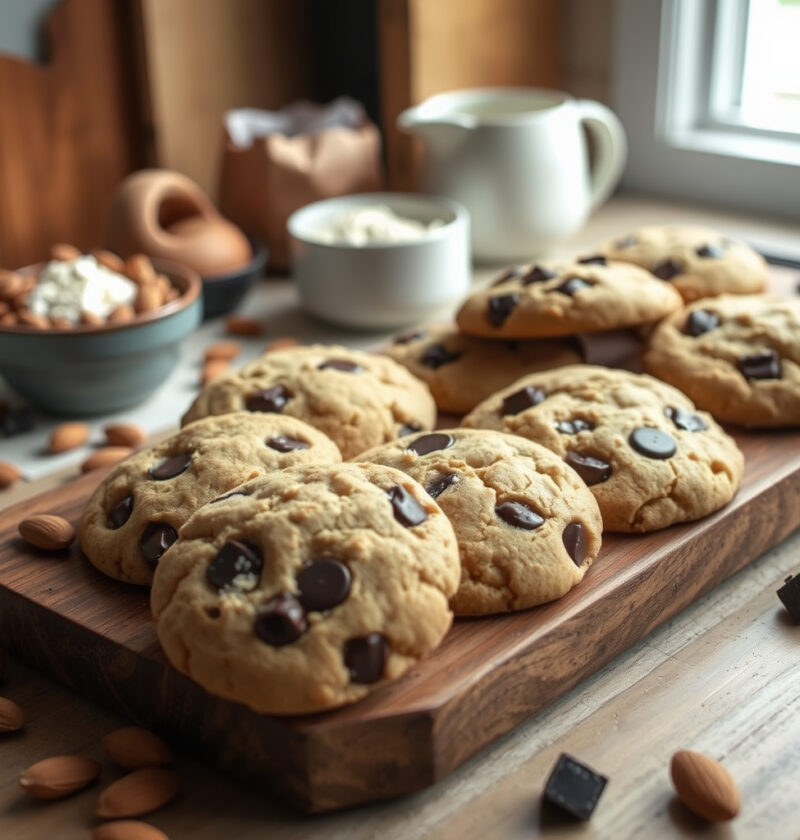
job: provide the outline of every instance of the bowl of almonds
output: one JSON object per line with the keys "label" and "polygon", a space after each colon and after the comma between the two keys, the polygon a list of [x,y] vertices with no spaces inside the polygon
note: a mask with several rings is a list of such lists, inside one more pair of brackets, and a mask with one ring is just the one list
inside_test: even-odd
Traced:
{"label": "bowl of almonds", "polygon": [[139,404],[165,381],[179,359],[181,341],[200,324],[202,313],[202,286],[198,274],[184,266],[137,255],[124,260],[105,250],[84,254],[69,245],[53,246],[50,261],[12,271],[0,269],[0,372],[9,385],[33,404],[46,411],[73,416],[107,413]]}

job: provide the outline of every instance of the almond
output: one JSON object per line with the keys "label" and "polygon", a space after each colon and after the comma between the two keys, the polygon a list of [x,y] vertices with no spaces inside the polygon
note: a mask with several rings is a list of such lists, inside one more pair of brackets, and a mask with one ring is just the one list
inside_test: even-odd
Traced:
{"label": "almond", "polygon": [[90,434],[90,428],[87,424],[79,422],[69,422],[58,426],[51,432],[49,443],[48,451],[54,454],[69,451],[84,445],[88,441]]}
{"label": "almond", "polygon": [[229,316],[225,322],[225,327],[228,333],[236,335],[250,336],[259,335],[262,329],[261,324],[253,319],[241,316]]}
{"label": "almond", "polygon": [[21,478],[21,473],[17,466],[9,462],[0,461],[0,488],[5,488],[10,486]]}
{"label": "almond", "polygon": [[96,806],[95,813],[98,817],[111,819],[116,818],[140,816],[160,808],[175,797],[179,788],[179,777],[171,771],[157,767],[148,767],[133,772],[113,783],[100,794]]}
{"label": "almond", "polygon": [[92,840],[168,840],[168,836],[155,827],[144,822],[133,820],[118,820],[97,826],[92,832]]}
{"label": "almond", "polygon": [[202,385],[205,385],[214,379],[225,373],[229,367],[229,362],[222,359],[215,359],[205,363],[202,370],[201,379]]}
{"label": "almond", "polygon": [[81,251],[73,245],[64,243],[58,243],[51,246],[50,251],[51,259],[58,261],[68,261],[73,260],[81,256]]}
{"label": "almond", "polygon": [[124,274],[126,266],[124,260],[116,254],[107,250],[98,249],[91,252],[98,264],[110,270],[120,274]]}
{"label": "almond", "polygon": [[110,733],[102,739],[103,748],[114,763],[128,770],[132,770],[169,764],[172,757],[168,747],[158,736],[146,729],[137,727],[125,727]]}
{"label": "almond", "polygon": [[205,361],[220,360],[232,361],[241,353],[241,343],[233,341],[222,341],[213,344],[207,347],[204,355]]}
{"label": "almond", "polygon": [[25,308],[20,308],[17,313],[17,320],[19,324],[37,329],[48,329],[50,325],[49,319],[45,316],[37,314]]}
{"label": "almond", "polygon": [[10,300],[20,293],[24,288],[22,277],[18,274],[4,269],[0,269],[0,297],[4,300]]}
{"label": "almond", "polygon": [[120,462],[132,454],[134,450],[130,447],[124,446],[107,446],[99,449],[83,461],[81,465],[81,472],[84,473],[100,468],[110,466]]}
{"label": "almond", "polygon": [[125,274],[132,280],[138,284],[143,285],[150,284],[154,282],[156,278],[156,273],[151,261],[145,254],[136,254],[129,257],[125,263]]}
{"label": "almond", "polygon": [[299,342],[295,339],[290,337],[283,337],[279,338],[276,338],[267,345],[264,352],[270,352],[276,350],[284,349],[289,347],[298,346]]}
{"label": "almond", "polygon": [[104,431],[108,443],[113,446],[136,447],[140,446],[147,439],[147,432],[141,427],[132,423],[118,423],[105,426]]}
{"label": "almond", "polygon": [[697,815],[711,822],[720,822],[733,819],[740,811],[740,796],[737,786],[725,768],[713,759],[701,753],[688,750],[680,750],[672,756],[670,770],[672,781],[678,796],[687,808]]}
{"label": "almond", "polygon": [[90,326],[97,326],[105,324],[105,319],[98,315],[87,310],[83,310],[80,315],[80,324]]}
{"label": "almond", "polygon": [[35,547],[47,550],[60,550],[68,547],[73,541],[75,534],[72,524],[62,517],[49,514],[35,514],[22,520],[18,526],[18,531],[24,540]]}
{"label": "almond", "polygon": [[51,327],[59,329],[73,329],[75,325],[69,320],[65,318],[57,316],[51,316],[50,319]]}
{"label": "almond", "polygon": [[133,319],[136,314],[134,308],[128,304],[121,304],[110,313],[107,320],[112,323],[122,323]]}
{"label": "almond", "polygon": [[25,715],[22,709],[16,702],[4,697],[0,697],[0,733],[17,731],[23,727],[25,723]]}
{"label": "almond", "polygon": [[87,786],[96,780],[100,773],[101,767],[99,763],[83,756],[56,756],[40,761],[23,771],[20,776],[19,782],[24,791],[35,798],[49,800],[63,798]]}
{"label": "almond", "polygon": [[18,319],[16,313],[10,312],[0,317],[0,325],[7,326],[16,326],[18,323]]}
{"label": "almond", "polygon": [[154,282],[150,284],[141,285],[138,292],[135,302],[134,307],[135,312],[139,314],[153,311],[161,306],[163,302],[163,298],[161,290]]}

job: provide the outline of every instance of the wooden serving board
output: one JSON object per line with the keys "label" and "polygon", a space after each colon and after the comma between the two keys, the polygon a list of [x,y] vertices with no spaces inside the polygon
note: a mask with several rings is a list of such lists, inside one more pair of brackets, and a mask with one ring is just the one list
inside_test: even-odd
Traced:
{"label": "wooden serving board", "polygon": [[562,694],[800,526],[800,431],[737,435],[747,460],[743,484],[733,503],[705,520],[642,536],[607,535],[600,556],[578,587],[555,603],[508,616],[457,620],[441,647],[409,673],[350,707],[319,715],[279,719],[256,714],[239,705],[213,697],[169,667],[160,650],[149,613],[147,592],[103,577],[76,551],[68,558],[31,549],[17,537],[17,521],[35,511],[58,513],[76,524],[86,499],[103,475],[91,474],[0,512],[0,632],[12,649],[43,671],[76,690],[188,744],[219,767],[304,810],[316,813],[398,795],[433,784],[483,747]]}

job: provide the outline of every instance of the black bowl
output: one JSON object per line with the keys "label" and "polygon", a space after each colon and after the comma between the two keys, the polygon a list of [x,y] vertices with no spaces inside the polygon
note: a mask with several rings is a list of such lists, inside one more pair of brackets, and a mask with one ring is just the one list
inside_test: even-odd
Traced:
{"label": "black bowl", "polygon": [[222,274],[202,277],[204,306],[203,319],[224,315],[236,308],[255,281],[264,274],[267,261],[267,250],[263,244],[252,237],[248,237],[252,250],[252,258],[248,264],[236,270]]}

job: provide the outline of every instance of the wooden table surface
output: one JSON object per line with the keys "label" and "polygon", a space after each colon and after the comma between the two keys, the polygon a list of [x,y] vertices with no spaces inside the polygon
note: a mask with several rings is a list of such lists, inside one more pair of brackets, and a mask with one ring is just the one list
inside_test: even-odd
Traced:
{"label": "wooden table surface", "polygon": [[[436,786],[402,799],[321,817],[305,818],[257,795],[177,751],[175,765],[184,783],[176,801],[145,819],[173,838],[265,838],[288,840],[299,838],[408,840],[412,838],[619,838],[759,838],[799,840],[800,820],[797,792],[800,782],[800,627],[791,624],[775,593],[788,574],[800,572],[800,530],[590,678],[474,758]],[[22,705],[29,721],[22,733],[0,736],[0,839],[85,838],[97,822],[92,814],[99,789],[118,775],[104,758],[100,738],[128,721],[93,705],[11,658],[0,692]],[[742,795],[742,814],[730,824],[711,827],[690,815],[674,798],[668,775],[669,756],[680,748],[698,749],[721,761],[737,781]],[[541,790],[552,766],[561,751],[572,754],[611,779],[590,822],[570,823],[541,812]],[[30,800],[16,784],[20,770],[44,757],[72,752],[104,761],[100,783],[64,801],[42,803]],[[588,243],[649,221],[692,218],[737,232],[747,229],[747,220],[623,199],[594,219],[585,235]],[[17,486],[0,494],[2,506],[33,496],[66,477],[60,475]],[[754,231],[768,236],[773,228],[764,222],[753,222]]]}

